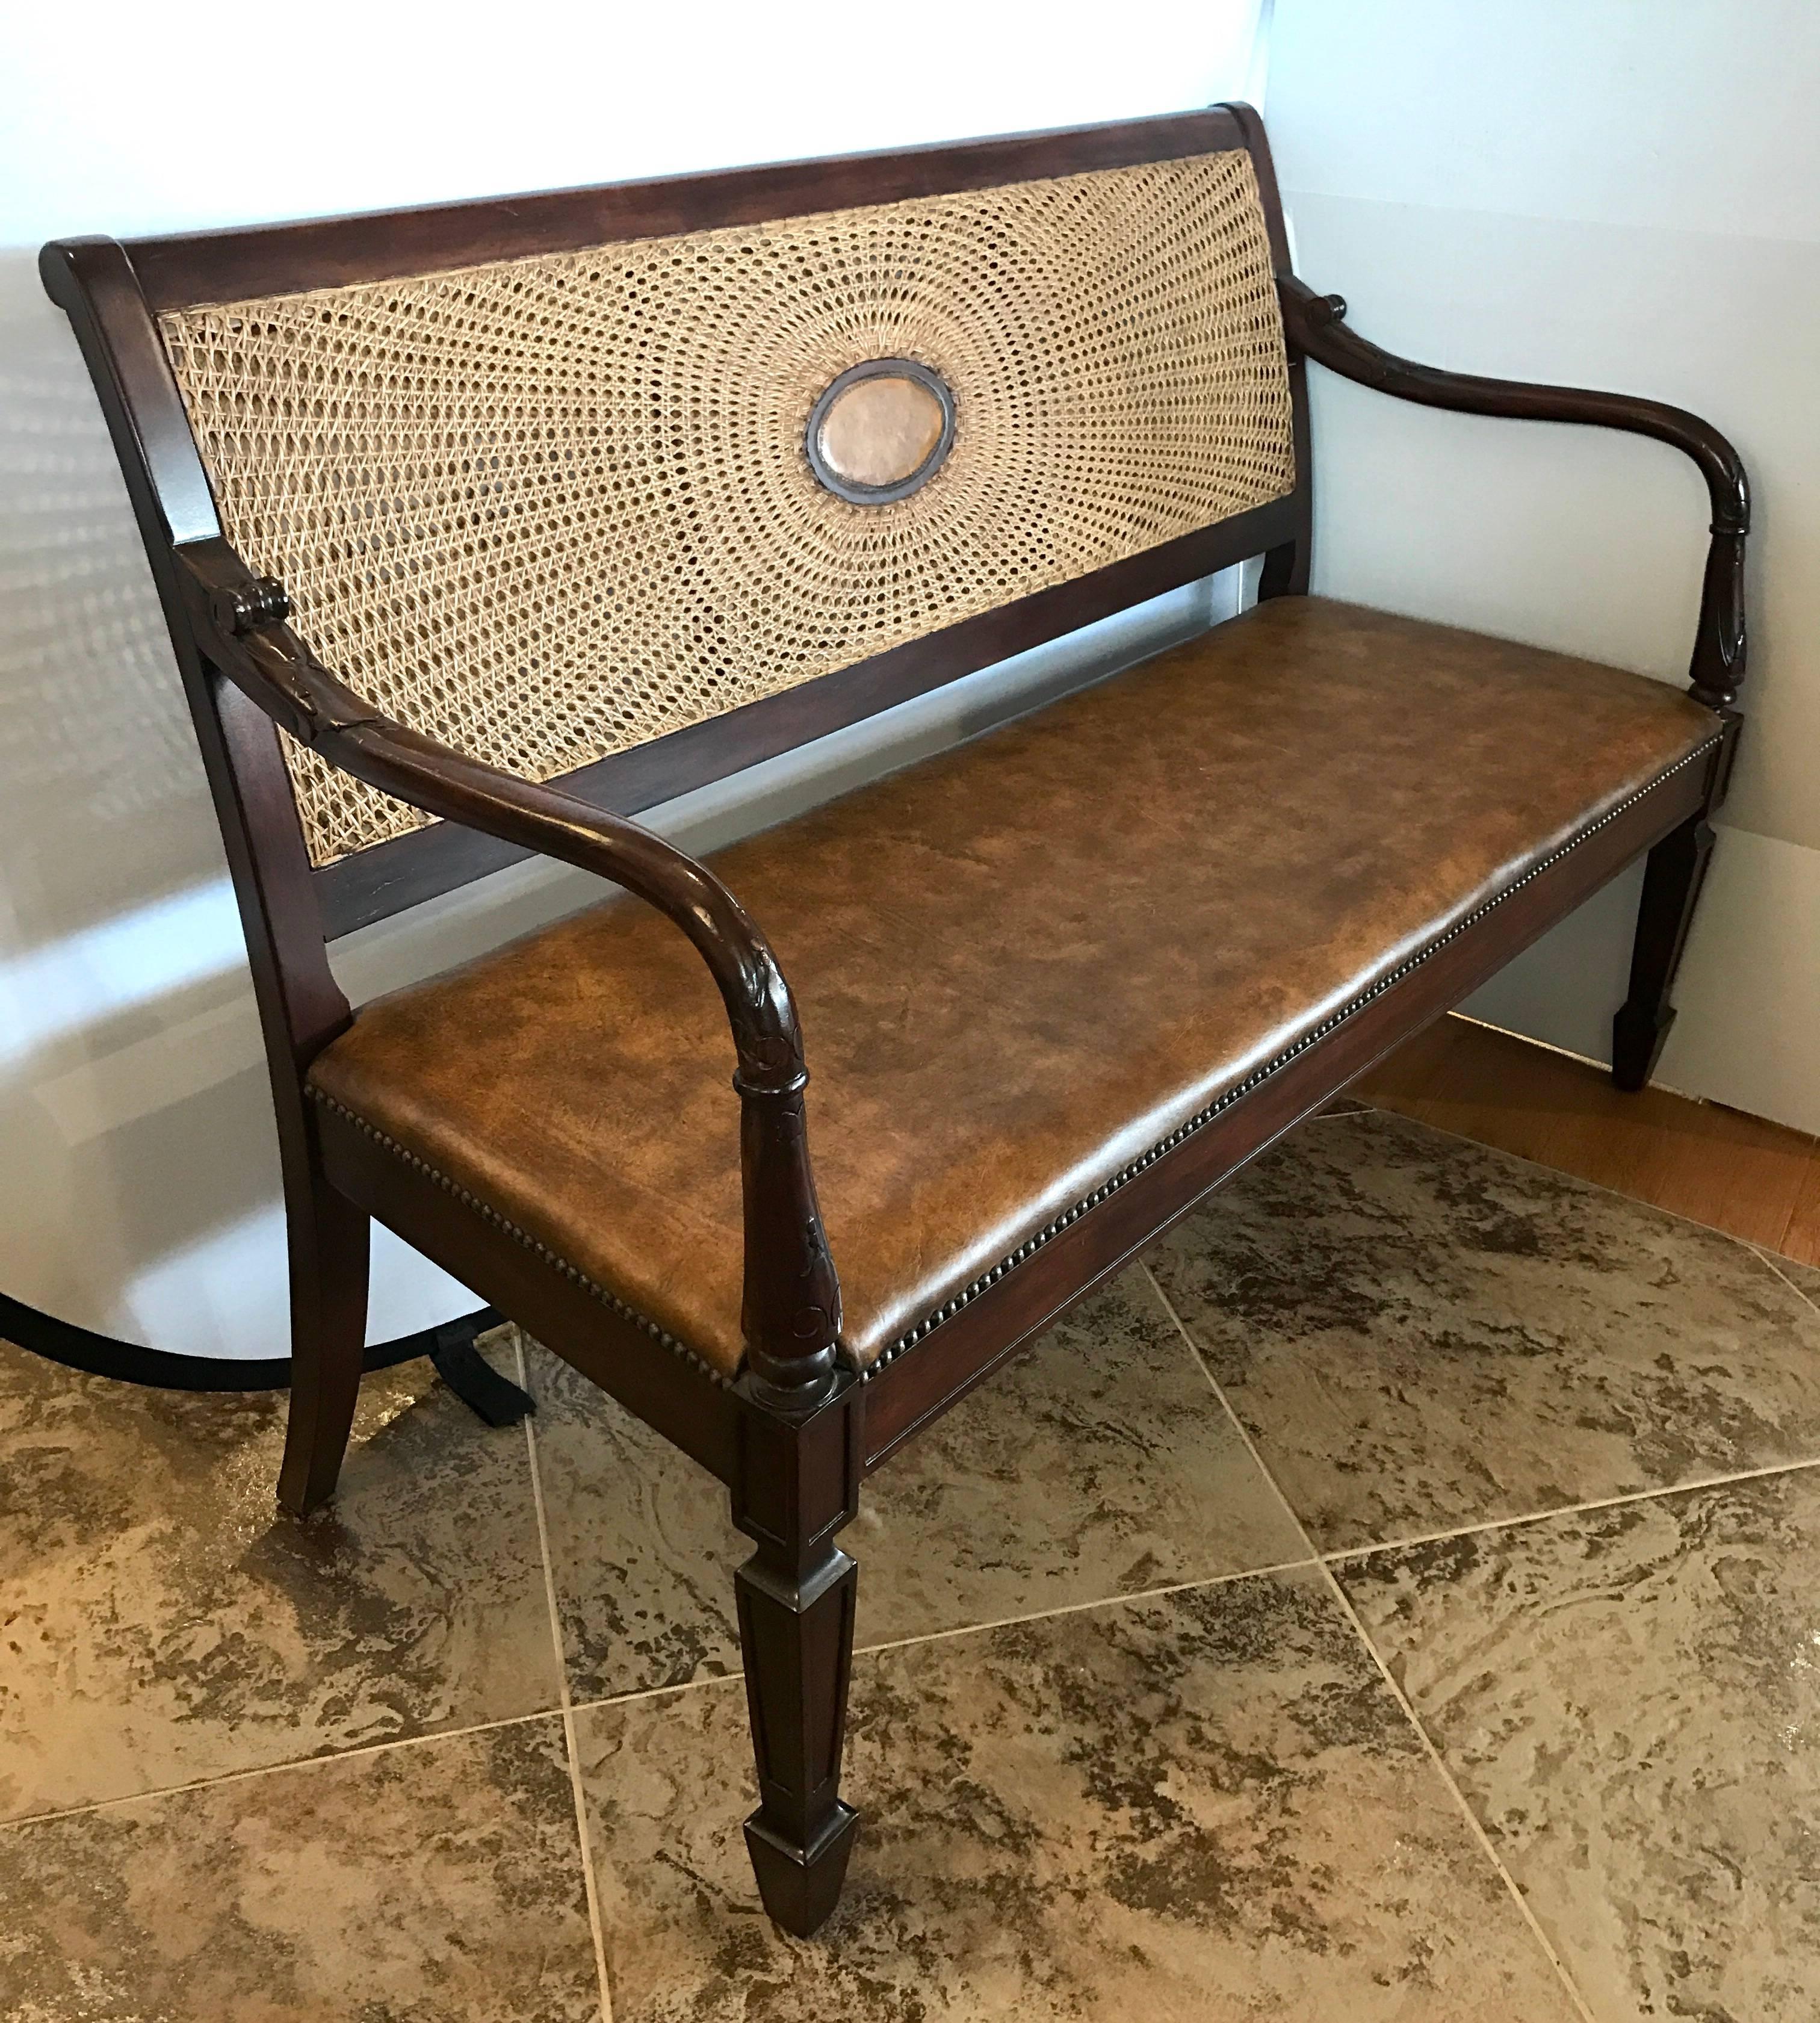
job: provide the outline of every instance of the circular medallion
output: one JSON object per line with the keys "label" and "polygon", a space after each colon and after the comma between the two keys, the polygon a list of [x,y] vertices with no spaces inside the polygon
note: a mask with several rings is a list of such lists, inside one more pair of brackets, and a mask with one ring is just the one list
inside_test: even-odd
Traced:
{"label": "circular medallion", "polygon": [[810,411],[804,444],[811,469],[825,489],[851,503],[883,504],[908,496],[928,481],[947,457],[954,435],[955,405],[950,390],[936,373],[917,360],[879,357],[842,371],[823,391]]}

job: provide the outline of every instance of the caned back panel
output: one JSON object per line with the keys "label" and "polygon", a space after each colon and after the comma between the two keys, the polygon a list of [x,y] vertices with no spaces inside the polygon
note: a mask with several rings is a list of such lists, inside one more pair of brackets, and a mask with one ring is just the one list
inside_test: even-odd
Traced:
{"label": "caned back panel", "polygon": [[[423,276],[165,313],[159,325],[231,540],[254,568],[285,582],[301,632],[325,664],[400,719],[477,756],[545,781],[1285,496],[1294,484],[1290,395],[1264,218],[1248,155],[1237,150],[554,254]],[[887,505],[848,503],[818,484],[803,449],[808,412],[835,375],[874,357],[918,359],[954,392],[953,448],[923,489]],[[287,752],[312,861],[324,865],[429,820],[293,746]]]}

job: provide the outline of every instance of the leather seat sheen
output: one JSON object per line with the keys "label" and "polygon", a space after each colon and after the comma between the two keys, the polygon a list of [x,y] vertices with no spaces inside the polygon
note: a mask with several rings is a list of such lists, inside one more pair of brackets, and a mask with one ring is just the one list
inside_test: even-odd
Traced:
{"label": "leather seat sheen", "polygon": [[[876,782],[718,854],[713,865],[770,939],[798,1000],[809,1070],[809,1125],[820,1200],[844,1297],[843,1352],[864,1367],[939,1306],[1222,1094],[1718,733],[1717,719],[1675,689],[1607,666],[1323,599],[1272,602],[1032,716]],[[721,1004],[698,957],[671,924],[618,896],[446,975],[369,1004],[312,1067],[311,1088],[423,1161],[727,1374],[740,1367],[742,1220],[733,1048]]]}

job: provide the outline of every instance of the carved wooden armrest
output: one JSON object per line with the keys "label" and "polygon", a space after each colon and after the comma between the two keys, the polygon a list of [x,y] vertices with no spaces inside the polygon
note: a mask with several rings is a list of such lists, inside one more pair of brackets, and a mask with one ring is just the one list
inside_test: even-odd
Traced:
{"label": "carved wooden armrest", "polygon": [[221,672],[289,733],[340,769],[424,811],[480,830],[613,881],[656,909],[685,934],[708,966],[726,1008],[738,1063],[733,1083],[742,1101],[741,1148],[744,1216],[744,1330],[751,1371],[773,1403],[806,1408],[825,1395],[833,1380],[840,1292],[819,1213],[806,1139],[803,1096],[807,1077],[795,1003],[771,948],[735,898],[704,865],[640,825],[462,754],[393,720],[325,669],[287,623],[291,606],[280,584],[255,576],[227,541],[212,538],[174,549],[197,637]]}
{"label": "carved wooden armrest", "polygon": [[1321,296],[1292,276],[1278,276],[1277,286],[1288,342],[1295,350],[1358,383],[1420,404],[1486,415],[1585,424],[1642,434],[1670,444],[1694,459],[1707,483],[1712,507],[1711,540],[1690,675],[1694,697],[1715,709],[1730,710],[1745,675],[1746,646],[1743,590],[1744,551],[1751,511],[1747,474],[1735,448],[1712,426],[1683,409],[1637,397],[1459,374],[1405,360],[1361,338],[1343,325],[1347,305],[1339,295]]}

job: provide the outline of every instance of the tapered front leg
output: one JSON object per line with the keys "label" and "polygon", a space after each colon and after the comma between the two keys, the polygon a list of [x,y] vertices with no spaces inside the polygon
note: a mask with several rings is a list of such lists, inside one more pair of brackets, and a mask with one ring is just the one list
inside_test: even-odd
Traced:
{"label": "tapered front leg", "polygon": [[857,1567],[845,1553],[829,1545],[799,1575],[764,1547],[735,1576],[749,1709],[762,1803],[744,1828],[760,1893],[769,1914],[788,1932],[807,1937],[828,1918],[839,1897],[858,1820],[839,1794],[853,1629]]}
{"label": "tapered front leg", "polygon": [[1614,1019],[1613,1078],[1619,1088],[1634,1092],[1644,1087],[1654,1070],[1676,1015],[1669,997],[1715,840],[1714,831],[1702,814],[1690,818],[1650,850],[1646,863],[1628,997]]}
{"label": "tapered front leg", "polygon": [[842,1377],[828,1400],[799,1418],[777,1412],[758,1386],[749,1388],[741,1428],[741,1465],[733,1498],[734,1521],[758,1548],[735,1577],[743,1655],[761,1805],[745,1824],[745,1838],[767,1912],[787,1931],[806,1937],[828,1919],[839,1897],[859,1819],[839,1794],[853,1636],[857,1568],[834,1538],[854,1514],[859,1472],[858,1387]]}

